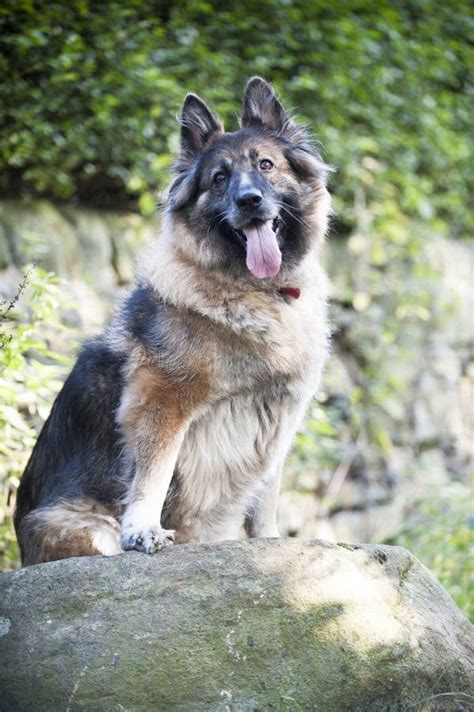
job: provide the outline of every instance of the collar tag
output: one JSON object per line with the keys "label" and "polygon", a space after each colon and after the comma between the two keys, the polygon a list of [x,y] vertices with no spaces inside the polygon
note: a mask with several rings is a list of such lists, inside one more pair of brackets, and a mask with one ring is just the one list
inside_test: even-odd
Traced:
{"label": "collar tag", "polygon": [[301,291],[299,288],[293,287],[283,287],[279,289],[280,294],[281,294],[289,296],[295,299],[297,299],[300,297]]}

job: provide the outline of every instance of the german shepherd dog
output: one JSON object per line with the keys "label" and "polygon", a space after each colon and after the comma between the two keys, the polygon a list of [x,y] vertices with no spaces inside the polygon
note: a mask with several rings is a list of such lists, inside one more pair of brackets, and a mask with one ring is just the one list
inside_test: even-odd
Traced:
{"label": "german shepherd dog", "polygon": [[244,95],[240,130],[226,133],[219,118],[194,93],[186,96],[181,113],[181,145],[176,177],[169,190],[161,233],[143,260],[133,289],[102,334],[85,345],[55,402],[29,460],[19,488],[15,524],[24,565],[68,557],[99,554],[111,555],[127,549],[152,553],[173,542],[213,542],[238,538],[243,524],[249,537],[277,537],[276,505],[283,462],[309,402],[317,388],[328,345],[326,310],[328,281],[318,259],[328,222],[330,199],[324,182],[328,170],[304,129],[290,118],[269,84],[257,76],[248,82]]}

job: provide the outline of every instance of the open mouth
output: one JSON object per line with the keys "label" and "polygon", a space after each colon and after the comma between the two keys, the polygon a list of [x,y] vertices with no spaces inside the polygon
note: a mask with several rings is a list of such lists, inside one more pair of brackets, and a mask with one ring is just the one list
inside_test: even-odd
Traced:
{"label": "open mouth", "polygon": [[281,222],[278,216],[267,221],[255,220],[245,227],[235,231],[246,248],[246,265],[250,272],[256,277],[260,279],[273,277],[277,275],[281,266],[281,254],[277,239],[277,235]]}
{"label": "open mouth", "polygon": [[246,228],[242,229],[234,229],[234,231],[237,236],[242,244],[246,246],[247,242],[247,238],[245,230],[251,229],[253,227],[257,227],[267,222],[271,222],[271,228],[273,232],[277,235],[279,230],[282,223],[281,219],[277,216],[270,221],[255,220],[250,223]]}

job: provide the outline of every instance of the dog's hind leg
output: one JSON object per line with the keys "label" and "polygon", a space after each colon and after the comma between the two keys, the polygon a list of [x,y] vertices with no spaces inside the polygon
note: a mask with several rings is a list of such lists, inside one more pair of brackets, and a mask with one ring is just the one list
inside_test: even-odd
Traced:
{"label": "dog's hind leg", "polygon": [[120,539],[120,528],[117,520],[105,506],[88,498],[78,498],[68,501],[62,501],[57,504],[38,508],[25,515],[18,527],[18,534],[23,566],[70,557],[96,555],[113,555],[121,552]]}

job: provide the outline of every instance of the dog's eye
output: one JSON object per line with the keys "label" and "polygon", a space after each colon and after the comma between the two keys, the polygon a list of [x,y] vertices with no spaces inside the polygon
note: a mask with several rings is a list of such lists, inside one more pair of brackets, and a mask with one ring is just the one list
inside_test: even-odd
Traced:
{"label": "dog's eye", "polygon": [[217,172],[214,176],[213,180],[215,185],[221,185],[225,182],[227,178],[226,174],[222,172]]}
{"label": "dog's eye", "polygon": [[273,169],[274,165],[269,159],[264,159],[260,161],[260,168],[264,171],[269,171]]}

